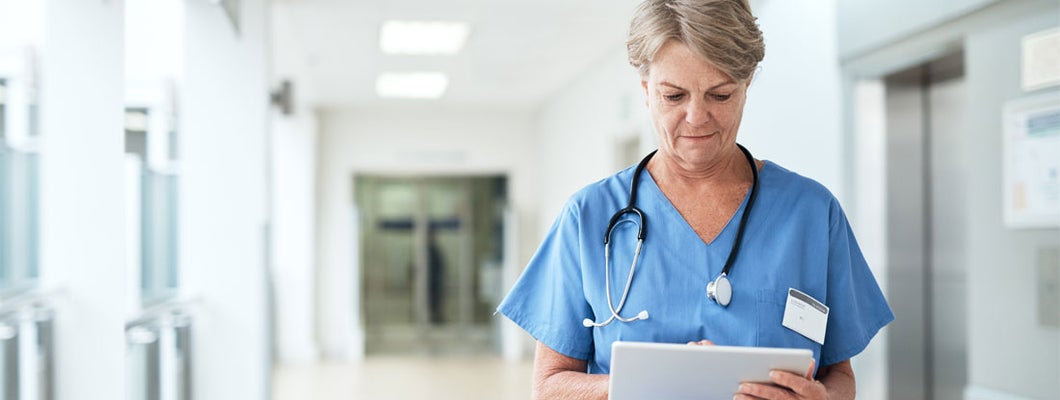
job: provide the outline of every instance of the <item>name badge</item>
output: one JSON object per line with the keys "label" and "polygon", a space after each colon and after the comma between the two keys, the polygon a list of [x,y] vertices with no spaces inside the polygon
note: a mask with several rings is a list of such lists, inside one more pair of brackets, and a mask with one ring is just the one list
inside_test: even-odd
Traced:
{"label": "name badge", "polygon": [[789,288],[788,295],[782,325],[822,345],[824,344],[829,308],[812,297],[794,288]]}

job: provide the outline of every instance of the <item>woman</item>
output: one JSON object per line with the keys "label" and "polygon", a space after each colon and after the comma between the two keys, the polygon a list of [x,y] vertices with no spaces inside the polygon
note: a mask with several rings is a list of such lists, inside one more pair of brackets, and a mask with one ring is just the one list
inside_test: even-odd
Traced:
{"label": "woman", "polygon": [[[798,347],[812,349],[818,369],[804,376],[776,372],[772,384],[743,384],[738,390],[737,399],[853,399],[855,378],[848,359],[862,351],[879,329],[894,318],[854,239],[848,223],[836,199],[821,185],[770,162],[757,160],[735,142],[752,74],[764,55],[763,39],[746,0],[648,0],[636,10],[627,44],[631,64],[639,70],[660,148],[640,164],[590,185],[572,196],[518,283],[497,309],[538,339],[534,371],[535,398],[606,399],[611,345],[615,340],[773,347]],[[829,307],[824,338],[804,335],[782,325],[789,289],[796,289]],[[611,229],[612,214],[631,205],[644,212],[620,212]],[[641,227],[646,231],[642,246],[638,242]]]}

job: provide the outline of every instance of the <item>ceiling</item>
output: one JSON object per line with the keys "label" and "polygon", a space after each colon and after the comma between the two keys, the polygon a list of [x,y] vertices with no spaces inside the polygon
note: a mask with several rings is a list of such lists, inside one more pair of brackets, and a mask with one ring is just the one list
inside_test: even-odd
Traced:
{"label": "ceiling", "polygon": [[[273,0],[272,23],[274,69],[280,74],[296,74],[309,82],[294,82],[307,87],[311,103],[325,107],[366,107],[401,103],[436,104],[446,106],[528,108],[537,107],[558,90],[606,56],[622,51],[635,0]],[[472,31],[463,50],[454,56],[398,56],[381,54],[378,43],[379,29],[385,19],[467,21]],[[395,100],[377,98],[374,88],[376,75],[383,71],[404,72],[439,71],[449,74],[449,88],[440,100]]]}

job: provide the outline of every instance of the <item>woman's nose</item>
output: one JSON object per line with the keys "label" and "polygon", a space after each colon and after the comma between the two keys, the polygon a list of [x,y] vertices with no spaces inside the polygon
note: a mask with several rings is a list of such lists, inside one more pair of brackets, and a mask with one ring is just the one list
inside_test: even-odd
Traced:
{"label": "woman's nose", "polygon": [[688,102],[685,115],[686,122],[691,126],[699,126],[704,124],[710,120],[710,111],[705,101],[701,100],[694,100],[689,102]]}

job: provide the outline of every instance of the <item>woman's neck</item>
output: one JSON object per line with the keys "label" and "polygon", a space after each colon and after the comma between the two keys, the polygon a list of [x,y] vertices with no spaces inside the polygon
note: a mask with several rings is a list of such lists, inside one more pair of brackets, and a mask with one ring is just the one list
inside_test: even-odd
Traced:
{"label": "woman's neck", "polygon": [[746,159],[743,153],[737,149],[733,152],[728,152],[715,160],[699,164],[684,163],[677,159],[669,156],[655,157],[650,161],[647,167],[653,178],[659,186],[674,189],[680,188],[696,192],[707,192],[716,190],[720,188],[749,185],[753,179],[752,172],[748,167]]}

